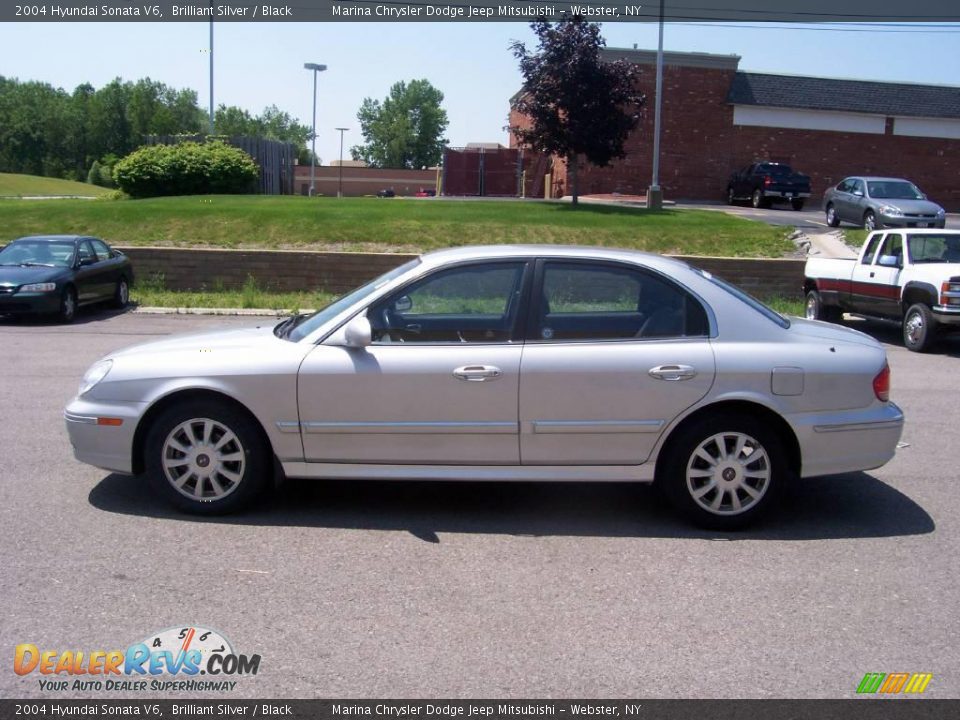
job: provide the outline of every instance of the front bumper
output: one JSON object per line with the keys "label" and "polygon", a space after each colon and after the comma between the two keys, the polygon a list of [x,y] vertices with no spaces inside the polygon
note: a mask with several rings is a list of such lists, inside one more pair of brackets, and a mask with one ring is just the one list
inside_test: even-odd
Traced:
{"label": "front bumper", "polygon": [[933,316],[936,320],[938,325],[960,326],[960,307],[954,306],[936,305],[932,307]]}
{"label": "front bumper", "polygon": [[7,293],[0,294],[0,314],[43,314],[60,312],[60,296],[58,292],[53,292]]}
{"label": "front bumper", "polygon": [[800,445],[802,461],[801,476],[805,478],[848,472],[871,470],[882,466],[893,458],[903,430],[904,416],[898,405],[891,402],[862,410],[844,411],[829,413],[811,413],[790,417],[789,420],[795,431]]}
{"label": "front bumper", "polygon": [[[133,474],[133,445],[136,428],[147,403],[138,402],[92,401],[77,396],[65,409],[64,416],[67,430],[76,460],[105,470],[126,474]],[[119,420],[121,424],[105,424],[105,420],[114,423]]]}
{"label": "front bumper", "polygon": [[922,228],[937,228],[941,229],[945,227],[945,218],[938,218],[934,216],[922,217],[898,216],[893,216],[882,214],[879,216],[881,224],[885,227]]}

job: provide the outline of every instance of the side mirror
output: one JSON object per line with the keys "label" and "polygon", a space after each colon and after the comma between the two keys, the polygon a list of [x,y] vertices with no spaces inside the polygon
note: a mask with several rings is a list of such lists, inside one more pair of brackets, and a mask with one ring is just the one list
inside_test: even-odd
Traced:
{"label": "side mirror", "polygon": [[393,309],[397,312],[406,312],[413,308],[413,302],[409,296],[404,295],[400,297],[394,302]]}
{"label": "side mirror", "polygon": [[361,314],[348,322],[344,329],[344,342],[347,347],[360,348],[370,345],[372,341],[372,330],[370,322],[365,315]]}
{"label": "side mirror", "polygon": [[864,192],[861,190],[854,190],[852,194],[859,197],[864,197]]}
{"label": "side mirror", "polygon": [[96,258],[85,257],[87,258],[81,258],[79,264],[81,267],[93,265],[97,262]]}
{"label": "side mirror", "polygon": [[894,255],[881,255],[878,260],[877,264],[884,267],[900,267],[899,257]]}

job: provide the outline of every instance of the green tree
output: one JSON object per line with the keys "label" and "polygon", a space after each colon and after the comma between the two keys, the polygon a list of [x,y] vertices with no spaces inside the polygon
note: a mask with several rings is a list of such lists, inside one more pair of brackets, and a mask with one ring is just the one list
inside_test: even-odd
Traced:
{"label": "green tree", "polygon": [[390,168],[421,168],[439,164],[444,147],[448,141],[443,137],[448,125],[447,112],[440,106],[445,96],[425,79],[412,81],[408,84],[402,81],[394,84],[383,102],[366,97],[357,113],[365,143],[351,148],[352,159],[365,161],[372,166]]}
{"label": "green tree", "polygon": [[612,159],[625,157],[624,144],[630,132],[636,127],[645,97],[636,90],[637,66],[626,61],[602,62],[601,51],[606,42],[601,37],[599,24],[586,22],[582,17],[575,16],[553,24],[541,20],[530,24],[538,39],[537,52],[529,52],[522,42],[512,42],[511,50],[519,62],[524,81],[514,108],[527,117],[530,123],[529,127],[514,126],[508,129],[524,144],[535,150],[564,158],[567,164],[573,205],[578,201],[578,165],[581,157],[591,164],[602,167],[608,165]]}

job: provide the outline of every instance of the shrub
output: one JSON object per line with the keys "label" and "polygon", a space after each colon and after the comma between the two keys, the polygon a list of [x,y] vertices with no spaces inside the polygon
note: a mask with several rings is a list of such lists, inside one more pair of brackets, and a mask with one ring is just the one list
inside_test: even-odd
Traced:
{"label": "shrub", "polygon": [[142,147],[119,161],[114,168],[114,178],[118,187],[131,196],[140,198],[145,197],[203,194],[234,194],[251,192],[259,175],[259,167],[248,154],[241,150],[217,141],[207,143],[185,142],[174,145],[156,145]]}

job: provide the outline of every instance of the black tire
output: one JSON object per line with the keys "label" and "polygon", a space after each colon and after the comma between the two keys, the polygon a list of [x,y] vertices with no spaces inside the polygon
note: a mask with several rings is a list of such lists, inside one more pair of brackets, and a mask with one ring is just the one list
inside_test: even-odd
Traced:
{"label": "black tire", "polygon": [[829,227],[835,228],[840,226],[841,221],[834,205],[830,203],[825,210],[826,222]]}
{"label": "black tire", "polygon": [[813,320],[819,320],[836,323],[841,321],[842,315],[840,308],[833,306],[828,306],[824,304],[822,298],[817,290],[811,290],[806,294],[805,305],[805,318]]}
{"label": "black tire", "polygon": [[929,307],[923,303],[916,303],[909,307],[903,317],[903,339],[905,347],[909,350],[920,353],[929,352],[936,345],[937,333],[936,321]]}
{"label": "black tire", "polygon": [[[227,514],[247,508],[271,486],[272,459],[267,442],[258,423],[244,411],[228,403],[214,400],[189,400],[172,406],[161,413],[148,430],[145,446],[145,468],[148,479],[155,492],[171,504],[188,513],[207,515]],[[172,439],[190,451],[185,455],[167,442]],[[181,464],[165,469],[164,460],[185,460]],[[182,481],[183,492],[175,486],[175,481]],[[208,432],[203,425],[208,422],[214,426]],[[213,447],[223,441],[219,451]],[[208,442],[203,442],[203,436],[208,434]],[[198,441],[196,432],[202,434]]]}
{"label": "black tire", "polygon": [[[691,522],[701,527],[717,530],[733,530],[745,527],[759,520],[775,507],[790,473],[781,439],[770,426],[759,419],[738,413],[720,413],[713,415],[704,415],[679,431],[679,436],[671,439],[658,465],[657,483],[670,503]],[[724,444],[723,452],[729,457],[716,463],[718,476],[711,479],[702,476],[712,471],[697,453],[698,449],[713,447],[718,458],[721,454],[720,441]],[[741,437],[746,440],[739,457],[731,458]],[[715,503],[719,494],[719,509],[711,510],[704,506]],[[753,475],[741,476],[743,469],[750,471]],[[716,487],[717,483],[727,483],[723,489]],[[756,498],[743,488],[749,486]],[[695,499],[694,493],[701,493],[701,500]],[[704,451],[713,458],[714,452]],[[735,503],[742,507],[737,511]]]}
{"label": "black tire", "polygon": [[63,323],[72,323],[76,317],[77,307],[77,295],[75,289],[71,286],[66,286],[61,293],[60,307],[56,317]]}
{"label": "black tire", "polygon": [[865,212],[863,219],[863,224],[864,230],[871,232],[882,228],[882,224],[876,219],[876,216],[873,211],[869,210]]}
{"label": "black tire", "polygon": [[727,204],[733,206],[736,202],[736,197],[732,186],[728,187],[727,194]]}
{"label": "black tire", "polygon": [[125,308],[129,303],[129,284],[126,277],[121,277],[118,281],[116,286],[112,303],[114,307],[121,309]]}
{"label": "black tire", "polygon": [[791,199],[791,206],[794,211],[801,211],[804,207],[805,203],[805,199]]}
{"label": "black tire", "polygon": [[769,207],[769,201],[764,197],[759,189],[758,189],[753,192],[751,199],[751,203],[752,207],[759,209]]}

